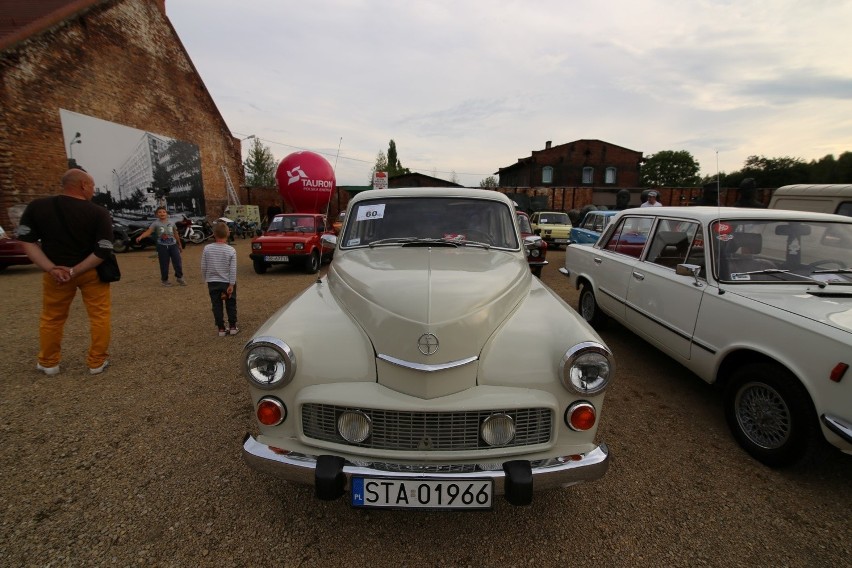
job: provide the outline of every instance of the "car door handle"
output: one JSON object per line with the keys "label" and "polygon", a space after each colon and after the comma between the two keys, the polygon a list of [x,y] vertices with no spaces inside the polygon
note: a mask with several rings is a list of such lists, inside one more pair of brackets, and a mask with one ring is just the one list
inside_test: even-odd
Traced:
{"label": "car door handle", "polygon": [[644,279],[644,275],[641,273],[633,270],[632,275],[636,280],[643,281]]}
{"label": "car door handle", "polygon": [[594,257],[593,260],[594,263],[597,264],[601,264],[602,262],[602,258],[598,257]]}

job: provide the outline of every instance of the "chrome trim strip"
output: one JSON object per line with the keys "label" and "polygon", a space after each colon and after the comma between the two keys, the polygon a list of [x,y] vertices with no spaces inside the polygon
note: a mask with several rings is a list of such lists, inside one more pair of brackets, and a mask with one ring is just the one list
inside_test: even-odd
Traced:
{"label": "chrome trim strip", "polygon": [[474,356],[458,360],[440,364],[429,365],[406,361],[382,354],[378,354],[377,358],[387,362],[401,367],[424,372],[433,372],[446,370],[463,366],[478,360],[478,356]]}
{"label": "chrome trim strip", "polygon": [[837,417],[823,414],[821,417],[822,422],[833,432],[849,443],[852,443],[852,424],[849,423]]}
{"label": "chrome trim strip", "polygon": [[[535,491],[563,487],[587,481],[593,481],[603,477],[609,466],[609,451],[605,443],[601,444],[578,458],[565,460],[555,459],[532,467],[533,485]],[[243,446],[242,456],[249,467],[258,471],[278,476],[286,480],[312,486],[315,482],[316,457],[297,453],[281,454],[275,453],[267,446],[258,442],[253,436],[247,436]],[[413,478],[418,479],[463,479],[467,478],[478,479],[489,478],[494,480],[494,495],[505,495],[505,474],[503,469],[493,469],[494,459],[483,462],[478,466],[479,471],[454,473],[431,473],[398,471],[394,472],[387,469],[380,469],[380,464],[355,465],[347,461],[343,471],[347,479],[346,488],[350,489],[350,479],[354,476],[368,477],[373,476],[395,479]],[[397,467],[402,464],[389,464]]]}

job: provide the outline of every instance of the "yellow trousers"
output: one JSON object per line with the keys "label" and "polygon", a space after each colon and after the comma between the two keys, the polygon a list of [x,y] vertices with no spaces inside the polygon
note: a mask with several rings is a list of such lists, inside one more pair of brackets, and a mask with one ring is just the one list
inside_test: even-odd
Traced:
{"label": "yellow trousers", "polygon": [[37,360],[43,367],[53,367],[59,364],[61,357],[61,344],[65,325],[71,305],[76,295],[77,289],[81,291],[82,299],[89,318],[91,341],[87,356],[87,364],[89,368],[96,368],[102,365],[107,358],[111,334],[111,304],[110,285],[99,280],[96,270],[92,269],[73,277],[69,282],[58,285],[47,272],[43,277],[43,305],[40,320],[40,349]]}

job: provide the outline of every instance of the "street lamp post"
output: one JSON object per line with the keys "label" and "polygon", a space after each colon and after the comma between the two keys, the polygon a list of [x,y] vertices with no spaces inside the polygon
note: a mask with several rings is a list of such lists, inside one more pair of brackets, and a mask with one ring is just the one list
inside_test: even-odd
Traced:
{"label": "street lamp post", "polygon": [[82,144],[81,136],[80,132],[77,132],[74,137],[69,143],[69,151],[68,168],[74,168],[78,167],[73,157],[73,144]]}

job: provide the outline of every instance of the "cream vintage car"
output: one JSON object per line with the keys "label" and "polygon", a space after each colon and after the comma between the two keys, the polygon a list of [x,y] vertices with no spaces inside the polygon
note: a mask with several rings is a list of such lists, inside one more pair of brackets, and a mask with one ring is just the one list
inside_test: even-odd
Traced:
{"label": "cream vintage car", "polygon": [[352,506],[445,509],[492,508],[498,494],[517,506],[531,503],[533,492],[601,478],[609,464],[607,445],[595,442],[605,391],[615,371],[612,355],[600,338],[572,309],[530,272],[512,201],[496,191],[458,188],[408,188],[363,191],[351,200],[340,237],[324,236],[337,247],[327,273],[263,324],[244,348],[243,362],[260,435],[246,437],[242,453],[249,466],[291,481],[314,485],[317,498],[330,501],[347,493]]}
{"label": "cream vintage car", "polygon": [[825,440],[852,455],[852,290],[852,218],[820,213],[721,207],[664,207],[626,210],[618,214],[595,245],[569,245],[562,271],[580,291],[579,312],[593,326],[613,318],[708,382],[723,386],[726,419],[736,439],[753,457],[770,466],[786,466],[807,456]]}

